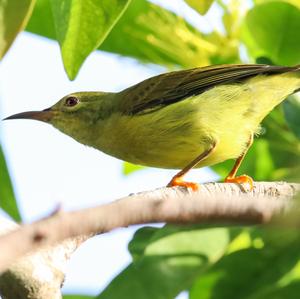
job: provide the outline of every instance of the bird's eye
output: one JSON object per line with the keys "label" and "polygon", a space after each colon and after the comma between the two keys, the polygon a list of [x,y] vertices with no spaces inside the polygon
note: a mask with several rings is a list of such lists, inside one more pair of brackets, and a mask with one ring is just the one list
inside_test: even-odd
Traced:
{"label": "bird's eye", "polygon": [[69,97],[65,100],[65,106],[72,107],[79,103],[79,99],[73,96]]}

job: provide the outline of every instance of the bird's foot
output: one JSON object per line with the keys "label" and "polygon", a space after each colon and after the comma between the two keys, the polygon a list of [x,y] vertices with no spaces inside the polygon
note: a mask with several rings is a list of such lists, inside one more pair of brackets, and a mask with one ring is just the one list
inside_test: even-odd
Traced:
{"label": "bird's foot", "polygon": [[247,183],[249,185],[250,189],[251,192],[253,189],[253,180],[250,176],[246,175],[240,175],[242,176],[232,177],[228,177],[225,179],[225,183],[235,183],[240,184]]}
{"label": "bird's foot", "polygon": [[187,182],[182,179],[182,177],[176,177],[176,176],[172,178],[172,180],[168,183],[167,187],[170,187],[179,186],[192,189],[193,191],[197,191],[199,188],[199,184],[191,182]]}

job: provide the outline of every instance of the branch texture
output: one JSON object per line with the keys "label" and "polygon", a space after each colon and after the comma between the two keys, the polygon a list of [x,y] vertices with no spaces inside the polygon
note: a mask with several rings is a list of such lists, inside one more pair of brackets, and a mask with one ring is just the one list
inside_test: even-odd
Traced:
{"label": "branch texture", "polygon": [[[46,249],[45,248],[35,253],[28,254],[21,258],[0,275],[0,294],[3,299],[7,298],[8,299],[36,298],[41,299],[57,299],[61,298],[61,287],[64,281],[66,265],[71,255],[81,243],[81,238],[75,238],[73,239],[66,240],[60,244]],[[18,225],[12,221],[0,216],[0,235],[7,233],[14,230],[18,229]],[[18,246],[22,246],[21,242]]]}
{"label": "branch texture", "polygon": [[290,210],[294,202],[292,198],[300,189],[300,184],[277,183],[256,182],[253,191],[247,192],[240,186],[233,184],[210,183],[201,185],[200,190],[196,192],[192,192],[184,188],[163,188],[152,191],[143,192],[125,197],[114,202],[96,207],[67,213],[60,211],[32,224],[24,225],[0,237],[0,272],[4,271],[17,259],[43,246],[49,246],[70,238],[85,236],[107,232],[115,228],[124,227],[135,224],[141,224],[158,222],[175,223],[222,223],[253,224],[268,223],[273,217]]}

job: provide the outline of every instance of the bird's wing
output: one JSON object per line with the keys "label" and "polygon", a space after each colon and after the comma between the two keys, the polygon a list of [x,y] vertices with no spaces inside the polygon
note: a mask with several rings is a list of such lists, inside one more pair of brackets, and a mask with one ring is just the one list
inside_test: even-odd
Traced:
{"label": "bird's wing", "polygon": [[274,66],[257,64],[241,64],[239,65],[222,65],[197,68],[188,70],[176,71],[163,74],[150,78],[120,92],[118,109],[121,113],[130,115],[137,114],[148,113],[164,107],[168,105],[179,101],[191,96],[200,94],[209,89],[221,84],[239,82],[244,79],[260,74],[267,74],[282,73],[300,69],[296,67]]}

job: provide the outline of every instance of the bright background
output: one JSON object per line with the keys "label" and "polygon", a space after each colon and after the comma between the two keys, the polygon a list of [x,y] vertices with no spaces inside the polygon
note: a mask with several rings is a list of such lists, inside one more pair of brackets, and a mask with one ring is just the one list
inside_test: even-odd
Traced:
{"label": "bright background", "polygon": [[[128,176],[122,175],[122,162],[93,149],[83,146],[44,123],[24,120],[2,122],[1,137],[23,219],[30,222],[48,214],[60,203],[64,210],[76,209],[105,203],[134,192],[152,189],[166,185],[176,171],[157,169],[146,169]],[[165,70],[156,66],[142,65],[132,60],[101,52],[96,52],[90,55],[75,81],[70,82],[63,69],[58,43],[27,33],[21,33],[0,66],[0,94],[2,106],[0,108],[2,118],[18,112],[48,108],[66,94],[76,91],[93,90],[117,91]],[[96,237],[82,245],[75,253],[68,264],[64,292],[98,294],[130,261],[130,256],[127,251],[127,244],[137,227],[124,228]],[[212,8],[204,19],[181,2],[176,2],[171,8],[179,14],[187,16],[194,25],[209,29],[219,11]],[[217,179],[215,175],[206,169],[192,171],[187,178],[202,182]]]}

